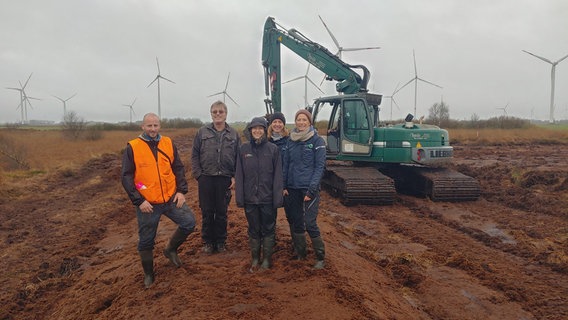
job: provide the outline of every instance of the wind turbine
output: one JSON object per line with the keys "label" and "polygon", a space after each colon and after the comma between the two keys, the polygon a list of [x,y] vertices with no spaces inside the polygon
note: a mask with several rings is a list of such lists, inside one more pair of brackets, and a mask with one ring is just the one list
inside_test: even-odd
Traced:
{"label": "wind turbine", "polygon": [[383,97],[391,100],[390,105],[390,119],[392,122],[392,115],[393,107],[392,109],[393,103],[394,103],[397,108],[397,109],[401,110],[400,109],[395,99],[394,100],[394,95],[395,95],[397,91],[399,86],[400,86],[400,83],[398,83],[393,92],[390,96],[385,96]]}
{"label": "wind turbine", "polygon": [[66,102],[75,96],[76,96],[76,93],[74,94],[68,98],[67,99],[63,99],[57,96],[53,95],[53,97],[57,98],[59,100],[63,103],[63,111],[64,118],[67,113]]}
{"label": "wind turbine", "polygon": [[158,115],[161,120],[161,106],[160,87],[160,79],[163,79],[172,83],[174,84],[176,83],[172,81],[162,76],[161,76],[159,64],[157,56],[156,58],[157,66],[158,70],[158,74],[157,75],[154,79],[147,87],[150,87],[153,83],[157,81],[158,93]]}
{"label": "wind turbine", "polygon": [[23,84],[19,80],[20,88],[11,87],[7,87],[7,89],[16,90],[20,92],[20,103],[16,109],[20,108],[21,116],[21,123],[27,123],[28,120],[27,115],[27,109],[28,105],[33,109],[30,99],[36,100],[40,100],[40,99],[27,96],[26,92],[25,94],[25,89],[33,73],[30,74],[30,75],[24,84]]}
{"label": "wind turbine", "polygon": [[546,62],[552,65],[551,70],[551,87],[550,108],[549,122],[554,124],[554,103],[555,83],[555,70],[557,65],[562,61],[568,57],[568,54],[563,57],[555,62],[550,61],[550,60],[532,53],[525,50],[522,50],[522,51]]}
{"label": "wind turbine", "polygon": [[336,54],[335,54],[340,60],[342,57],[342,52],[345,51],[354,51],[369,50],[380,49],[380,47],[371,47],[351,48],[345,48],[341,46],[333,34],[324,21],[320,15],[318,15],[319,18],[323,24],[325,28],[331,37],[336,46],[338,50]]}
{"label": "wind turbine", "polygon": [[442,89],[442,87],[429,81],[423,79],[419,77],[418,76],[416,62],[415,56],[415,52],[413,49],[413,56],[414,66],[415,76],[406,83],[399,89],[394,93],[396,93],[412,82],[414,81],[415,92],[414,93],[414,114],[416,117],[417,107],[417,92],[418,82],[419,80],[424,82]]}
{"label": "wind turbine", "polygon": [[294,78],[286,81],[281,84],[285,84],[296,80],[304,79],[305,95],[304,93],[305,106],[309,106],[308,101],[307,95],[308,83],[309,82],[323,94],[325,93],[320,89],[320,87],[315,84],[308,76],[309,70],[311,65],[309,63],[305,74],[305,75]]}
{"label": "wind turbine", "polygon": [[229,72],[224,90],[207,96],[207,97],[211,97],[216,95],[223,94],[223,102],[225,102],[225,97],[227,97],[234,103],[238,106],[240,105],[227,93],[227,89],[229,81],[230,76],[230,72]]}
{"label": "wind turbine", "polygon": [[509,104],[508,102],[505,106],[506,107],[496,107],[496,109],[503,110],[504,114],[504,117],[507,117],[508,116],[507,112],[507,108]]}
{"label": "wind turbine", "polygon": [[126,104],[123,104],[123,106],[129,107],[130,111],[129,109],[130,117],[130,124],[132,124],[132,115],[135,114],[133,108],[133,106],[137,98],[135,97],[133,101],[130,105]]}

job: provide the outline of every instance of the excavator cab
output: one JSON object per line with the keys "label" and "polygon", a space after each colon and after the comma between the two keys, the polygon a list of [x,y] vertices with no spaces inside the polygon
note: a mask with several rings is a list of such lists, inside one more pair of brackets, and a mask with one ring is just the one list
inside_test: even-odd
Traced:
{"label": "excavator cab", "polygon": [[[372,109],[368,107],[365,99],[359,95],[356,94],[352,95],[343,95],[321,98],[316,100],[313,107],[314,121],[320,130],[326,130],[319,134],[326,137],[328,159],[338,159],[346,156],[353,157],[369,157],[372,151],[373,131],[373,114]],[[322,118],[321,122],[317,120],[319,114]]]}

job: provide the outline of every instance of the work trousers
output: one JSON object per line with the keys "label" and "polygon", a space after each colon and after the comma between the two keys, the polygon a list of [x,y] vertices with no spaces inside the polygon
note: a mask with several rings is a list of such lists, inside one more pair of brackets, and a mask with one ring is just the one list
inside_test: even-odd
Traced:
{"label": "work trousers", "polygon": [[272,204],[245,204],[245,214],[247,219],[248,225],[248,234],[250,238],[259,240],[265,237],[269,236],[274,235],[275,231],[276,219],[276,212],[273,208]]}
{"label": "work trousers", "polygon": [[194,230],[196,223],[195,217],[193,211],[184,203],[181,208],[177,208],[175,203],[170,200],[169,202],[162,204],[153,204],[153,213],[144,213],[136,206],[136,210],[138,225],[139,242],[138,243],[138,251],[154,250],[154,248],[156,235],[161,215],[165,215],[175,223],[176,223],[184,234],[190,234]]}
{"label": "work trousers", "polygon": [[202,213],[202,226],[201,235],[204,243],[213,244],[225,244],[227,237],[227,210],[229,202],[231,198],[231,190],[229,189],[231,182],[231,178],[224,176],[209,176],[201,175],[198,181],[199,203]]}
{"label": "work trousers", "polygon": [[306,189],[287,189],[289,195],[284,197],[285,209],[287,219],[294,233],[301,234],[307,231],[311,238],[320,237],[320,231],[317,222],[317,218],[319,207],[320,197],[319,192],[315,194],[313,198],[309,201],[303,201],[307,191]]}

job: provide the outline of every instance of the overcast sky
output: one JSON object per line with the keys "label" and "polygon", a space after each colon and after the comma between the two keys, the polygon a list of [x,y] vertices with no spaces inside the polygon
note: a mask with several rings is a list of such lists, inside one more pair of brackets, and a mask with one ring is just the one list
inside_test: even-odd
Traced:
{"label": "overcast sky", "polygon": [[[161,81],[161,113],[164,118],[196,118],[209,121],[209,105],[224,96],[206,97],[224,89],[229,71],[231,75],[227,91],[240,107],[227,100],[230,121],[249,121],[251,117],[264,114],[264,83],[261,56],[262,29],[268,15],[287,29],[295,28],[312,40],[335,52],[335,45],[318,17],[320,15],[343,47],[381,46],[379,50],[343,52],[343,60],[351,64],[363,64],[371,70],[370,90],[387,96],[414,77],[413,54],[415,49],[418,77],[443,87],[443,90],[419,81],[417,115],[427,115],[428,108],[442,98],[450,107],[450,116],[455,119],[470,119],[474,113],[483,119],[503,115],[505,105],[509,116],[547,120],[549,116],[550,80],[551,65],[521,51],[526,50],[555,62],[568,54],[568,0],[370,0],[366,1],[274,0],[207,1],[127,0],[78,1],[74,0],[0,0],[0,122],[20,122],[19,92],[5,87],[19,87],[33,73],[26,89],[28,96],[40,99],[32,101],[33,109],[28,109],[28,119],[60,121],[63,116],[63,104],[53,95],[66,99],[75,94],[66,106],[88,121],[129,121],[129,105],[135,99],[133,120],[138,120],[147,112],[158,112],[157,84],[147,87],[157,74],[156,57],[158,57],[162,76],[176,83]],[[568,58],[556,67],[556,119],[568,119]],[[283,111],[290,120],[297,109],[304,105],[304,82],[300,80],[283,85]],[[305,74],[307,63],[283,46],[283,80],[291,79]],[[414,85],[410,84],[394,96],[400,108],[393,106],[392,117],[399,120],[414,109]],[[382,119],[390,119],[391,100],[384,99],[381,114]],[[319,85],[324,74],[312,67],[308,76]],[[335,94],[333,83],[325,82],[321,88],[327,96]],[[310,86],[308,94],[310,100],[323,94]]]}

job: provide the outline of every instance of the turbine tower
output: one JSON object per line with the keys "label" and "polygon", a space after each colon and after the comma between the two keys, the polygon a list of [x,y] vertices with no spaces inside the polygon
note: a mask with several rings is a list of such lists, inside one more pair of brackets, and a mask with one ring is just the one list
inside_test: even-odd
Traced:
{"label": "turbine tower", "polygon": [[207,97],[211,97],[216,95],[223,94],[223,102],[225,102],[225,98],[227,97],[234,103],[238,106],[240,105],[227,93],[227,89],[229,81],[230,76],[230,72],[229,71],[228,76],[226,82],[226,84],[224,90],[207,96]]}
{"label": "turbine tower", "polygon": [[296,77],[296,78],[291,79],[284,82],[281,84],[285,84],[297,80],[304,79],[304,93],[305,107],[309,106],[308,101],[307,94],[308,86],[308,82],[310,83],[316,88],[323,94],[325,93],[310,79],[308,75],[309,71],[311,65],[309,63],[305,74],[306,75]]}
{"label": "turbine tower", "polygon": [[154,79],[147,87],[150,87],[153,83],[157,81],[158,95],[158,115],[161,120],[161,106],[160,87],[160,79],[162,79],[170,82],[174,84],[176,83],[172,81],[162,76],[161,76],[159,64],[157,56],[156,58],[158,73],[156,77]]}
{"label": "turbine tower", "polygon": [[63,99],[57,96],[53,95],[53,97],[57,98],[59,100],[63,103],[63,112],[64,118],[67,114],[66,102],[75,96],[76,96],[76,93],[74,94],[68,98],[67,99]]}
{"label": "turbine tower", "polygon": [[136,100],[136,96],[133,101],[130,105],[126,104],[123,104],[123,106],[129,107],[130,119],[130,124],[132,124],[132,117],[134,113],[135,115],[133,108],[133,106]]}
{"label": "turbine tower", "polygon": [[338,50],[336,54],[335,54],[340,60],[342,57],[342,52],[345,51],[353,51],[370,50],[379,49],[381,48],[377,46],[373,47],[350,48],[345,48],[340,45],[338,41],[333,34],[324,21],[320,15],[318,15],[319,18],[323,24],[325,28],[331,37]]}
{"label": "turbine tower", "polygon": [[553,62],[550,60],[532,53],[525,50],[521,50],[524,52],[552,65],[551,70],[551,87],[550,108],[549,122],[554,124],[554,105],[555,83],[555,70],[557,65],[562,61],[568,57],[568,55],[566,55],[560,59],[555,62]]}
{"label": "turbine tower", "polygon": [[414,116],[416,116],[417,108],[417,93],[418,81],[421,81],[437,87],[442,89],[442,87],[429,81],[423,79],[419,77],[418,76],[416,62],[415,56],[415,52],[413,49],[413,56],[414,66],[415,76],[406,83],[400,88],[393,93],[393,95],[402,89],[409,84],[414,81],[414,89],[415,87],[414,94]]}

